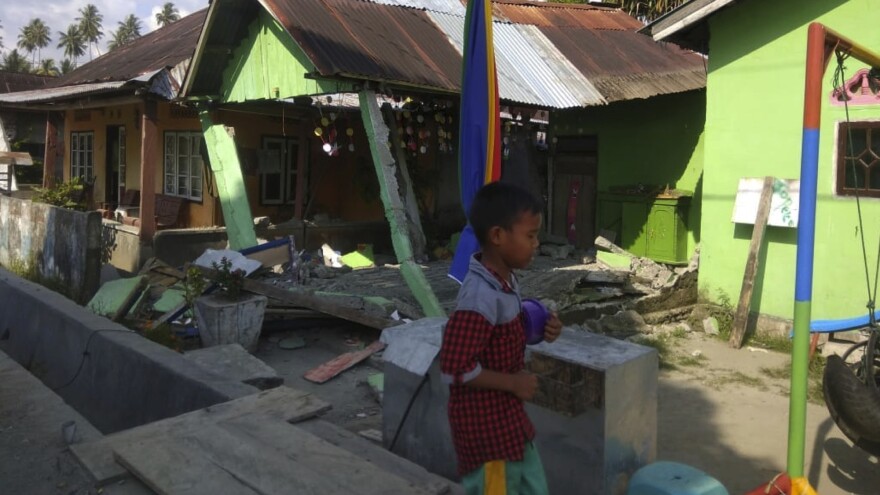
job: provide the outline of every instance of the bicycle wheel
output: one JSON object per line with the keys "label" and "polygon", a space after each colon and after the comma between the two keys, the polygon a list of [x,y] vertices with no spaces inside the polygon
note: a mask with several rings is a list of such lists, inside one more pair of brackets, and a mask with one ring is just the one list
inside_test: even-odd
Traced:
{"label": "bicycle wheel", "polygon": [[880,331],[876,328],[872,328],[869,338],[866,345],[866,349],[863,358],[863,372],[862,381],[867,385],[876,389],[880,389]]}

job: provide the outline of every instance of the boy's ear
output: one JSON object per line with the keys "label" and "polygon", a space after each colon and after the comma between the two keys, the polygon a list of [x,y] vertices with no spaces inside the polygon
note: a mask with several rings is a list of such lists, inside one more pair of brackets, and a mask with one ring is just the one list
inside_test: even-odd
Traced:
{"label": "boy's ear", "polygon": [[502,236],[505,230],[500,226],[494,226],[489,229],[487,235],[487,239],[491,245],[500,245],[502,242]]}

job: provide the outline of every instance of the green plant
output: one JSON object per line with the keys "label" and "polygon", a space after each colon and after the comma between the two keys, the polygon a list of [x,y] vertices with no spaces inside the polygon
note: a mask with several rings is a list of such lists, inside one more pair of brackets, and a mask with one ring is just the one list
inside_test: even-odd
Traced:
{"label": "green plant", "polygon": [[204,292],[206,284],[201,270],[195,266],[190,266],[186,272],[184,280],[184,295],[187,305],[192,308],[195,300]]}
{"label": "green plant", "polygon": [[218,286],[222,294],[231,299],[237,299],[241,292],[243,285],[245,273],[242,269],[232,269],[232,262],[224,257],[218,262],[212,262],[212,266],[215,271],[213,280]]}
{"label": "green plant", "polygon": [[38,202],[46,203],[55,206],[80,211],[85,211],[86,207],[84,189],[85,191],[85,185],[81,177],[76,177],[67,182],[58,183],[54,187],[46,188],[35,188],[36,194],[33,199]]}
{"label": "green plant", "polygon": [[174,333],[170,325],[164,323],[153,328],[148,326],[143,332],[143,336],[147,339],[169,348],[177,352],[181,352],[181,345],[180,340]]}

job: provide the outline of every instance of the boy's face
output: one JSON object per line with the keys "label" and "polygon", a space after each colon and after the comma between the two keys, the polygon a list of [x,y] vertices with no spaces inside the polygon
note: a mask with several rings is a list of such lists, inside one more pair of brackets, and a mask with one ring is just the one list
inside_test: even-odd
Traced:
{"label": "boy's face", "polygon": [[508,267],[518,269],[526,268],[532,261],[539,244],[538,235],[542,222],[542,215],[526,211],[520,214],[516,222],[509,229],[498,228],[498,249],[502,259]]}

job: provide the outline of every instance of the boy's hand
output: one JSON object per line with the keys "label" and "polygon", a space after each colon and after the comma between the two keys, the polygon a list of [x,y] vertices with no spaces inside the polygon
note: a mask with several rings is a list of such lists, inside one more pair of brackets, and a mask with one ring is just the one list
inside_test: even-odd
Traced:
{"label": "boy's hand", "polygon": [[544,341],[551,343],[555,341],[561,333],[562,328],[562,324],[558,317],[557,312],[552,312],[550,318],[548,319],[544,329]]}
{"label": "boy's hand", "polygon": [[536,376],[524,371],[519,373],[512,375],[512,393],[520,399],[524,401],[528,401],[532,399],[537,391],[538,381]]}

